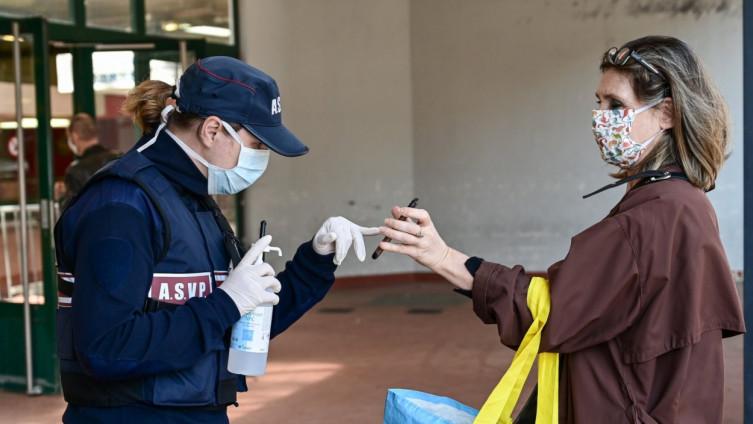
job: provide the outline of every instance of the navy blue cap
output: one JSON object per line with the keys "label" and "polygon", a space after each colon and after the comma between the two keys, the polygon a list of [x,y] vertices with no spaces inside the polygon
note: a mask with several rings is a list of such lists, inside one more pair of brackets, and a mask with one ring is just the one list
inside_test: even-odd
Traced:
{"label": "navy blue cap", "polygon": [[186,69],[180,79],[176,92],[178,109],[182,112],[188,112],[204,117],[214,115],[230,123],[240,124],[273,151],[284,156],[292,157],[306,154],[310,149],[282,124],[282,116],[280,92],[274,79],[265,73],[237,59],[224,56],[215,56],[200,59]]}

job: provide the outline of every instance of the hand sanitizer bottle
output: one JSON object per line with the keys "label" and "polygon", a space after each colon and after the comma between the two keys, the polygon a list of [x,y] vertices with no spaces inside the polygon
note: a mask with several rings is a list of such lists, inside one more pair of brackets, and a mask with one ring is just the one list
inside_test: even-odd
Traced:
{"label": "hand sanitizer bottle", "polygon": [[[245,315],[233,326],[232,330],[228,364],[228,371],[237,374],[249,376],[260,376],[265,374],[268,354],[273,308],[273,304],[259,305],[255,310]],[[282,253],[280,248],[274,247],[268,247],[264,252],[276,251],[280,257]],[[263,260],[261,255],[257,263],[261,263]]]}

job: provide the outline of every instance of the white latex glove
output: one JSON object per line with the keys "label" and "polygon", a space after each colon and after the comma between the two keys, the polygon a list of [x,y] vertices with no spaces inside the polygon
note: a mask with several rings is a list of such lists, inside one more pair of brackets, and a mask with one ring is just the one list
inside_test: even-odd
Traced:
{"label": "white latex glove", "polygon": [[273,237],[267,235],[257,241],[245,255],[237,267],[233,269],[219,289],[224,290],[231,298],[238,308],[241,315],[245,315],[261,305],[266,304],[276,305],[279,301],[279,297],[274,293],[279,293],[281,289],[281,284],[275,277],[275,270],[268,264],[260,261],[261,256],[270,244]]}
{"label": "white latex glove", "polygon": [[357,257],[362,263],[365,259],[366,253],[364,240],[363,236],[373,236],[379,234],[379,228],[361,227],[342,217],[331,217],[326,220],[313,239],[313,247],[316,252],[321,255],[327,255],[335,252],[334,264],[339,265],[344,261],[351,246],[353,246]]}

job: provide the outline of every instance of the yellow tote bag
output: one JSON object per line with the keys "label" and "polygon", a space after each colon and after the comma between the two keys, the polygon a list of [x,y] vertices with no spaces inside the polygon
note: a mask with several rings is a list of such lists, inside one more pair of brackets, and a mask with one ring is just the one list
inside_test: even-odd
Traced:
{"label": "yellow tote bag", "polygon": [[533,317],[533,322],[523,339],[509,368],[488,398],[474,420],[474,424],[513,424],[512,414],[537,354],[539,358],[538,392],[536,424],[558,424],[558,408],[559,357],[558,353],[539,353],[542,332],[549,316],[551,301],[548,280],[540,277],[534,277],[531,281],[527,296],[527,305]]}

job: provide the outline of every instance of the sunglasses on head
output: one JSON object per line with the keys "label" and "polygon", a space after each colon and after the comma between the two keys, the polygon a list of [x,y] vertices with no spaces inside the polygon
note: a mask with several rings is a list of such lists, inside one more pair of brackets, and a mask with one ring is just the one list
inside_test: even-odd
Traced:
{"label": "sunglasses on head", "polygon": [[658,76],[663,80],[666,81],[666,79],[658,70],[639,55],[636,51],[629,47],[621,47],[623,48],[612,47],[607,52],[605,58],[610,64],[618,66],[625,66],[630,59],[634,60],[652,73]]}

